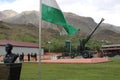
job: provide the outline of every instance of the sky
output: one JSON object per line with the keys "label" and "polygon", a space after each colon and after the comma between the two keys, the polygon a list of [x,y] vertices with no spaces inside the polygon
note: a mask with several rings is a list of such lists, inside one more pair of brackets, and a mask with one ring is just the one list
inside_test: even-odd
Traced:
{"label": "sky", "polygon": [[[99,23],[102,17],[103,18],[105,19],[104,23],[107,23],[112,24],[118,26],[120,26],[120,0],[56,0],[59,6],[63,12],[69,12],[74,13],[80,16],[91,17],[95,20],[95,22]],[[0,11],[1,11],[10,9],[20,13],[23,11],[35,10],[39,11],[39,0],[0,0],[0,8],[1,6]]]}

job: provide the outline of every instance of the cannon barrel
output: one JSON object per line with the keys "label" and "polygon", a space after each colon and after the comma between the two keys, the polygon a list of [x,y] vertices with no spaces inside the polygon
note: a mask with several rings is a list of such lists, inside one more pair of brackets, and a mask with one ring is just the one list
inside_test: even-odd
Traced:
{"label": "cannon barrel", "polygon": [[99,21],[99,25],[98,23],[97,25],[89,35],[84,39],[80,41],[80,47],[79,45],[78,50],[80,53],[85,50],[85,46],[86,44],[89,40],[93,34],[100,25],[104,20],[103,17],[100,22]]}
{"label": "cannon barrel", "polygon": [[90,36],[89,34],[85,40],[86,44],[87,42],[91,37],[100,25],[104,20],[104,19],[103,17],[97,26],[96,26],[90,34]]}

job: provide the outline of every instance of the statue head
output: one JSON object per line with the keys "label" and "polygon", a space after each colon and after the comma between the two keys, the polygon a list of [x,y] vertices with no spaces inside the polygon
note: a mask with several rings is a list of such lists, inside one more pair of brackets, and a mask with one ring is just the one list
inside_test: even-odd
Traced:
{"label": "statue head", "polygon": [[11,44],[6,44],[5,49],[8,54],[10,54],[12,49],[13,49],[13,45]]}

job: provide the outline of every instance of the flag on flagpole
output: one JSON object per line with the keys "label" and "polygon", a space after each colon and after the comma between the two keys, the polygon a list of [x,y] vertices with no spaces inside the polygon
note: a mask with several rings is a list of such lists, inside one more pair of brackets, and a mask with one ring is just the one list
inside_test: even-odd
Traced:
{"label": "flag on flagpole", "polygon": [[68,34],[75,34],[77,31],[77,29],[76,29],[71,25],[67,22],[62,12],[57,4],[56,0],[42,0],[42,19],[48,22],[50,22],[54,24],[56,24],[62,27],[64,27],[64,28]]}

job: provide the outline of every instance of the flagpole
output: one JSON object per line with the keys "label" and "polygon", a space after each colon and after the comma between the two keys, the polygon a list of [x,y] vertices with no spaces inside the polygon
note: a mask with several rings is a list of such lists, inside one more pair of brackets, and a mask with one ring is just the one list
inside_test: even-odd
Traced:
{"label": "flagpole", "polygon": [[38,73],[39,80],[42,80],[41,75],[41,33],[42,21],[42,0],[40,0],[39,4],[40,2],[39,6],[40,4],[39,9],[39,75]]}

